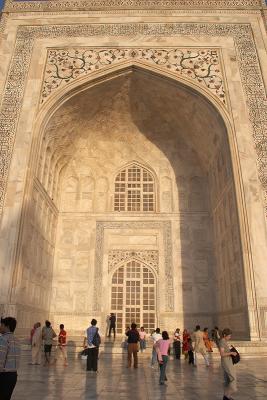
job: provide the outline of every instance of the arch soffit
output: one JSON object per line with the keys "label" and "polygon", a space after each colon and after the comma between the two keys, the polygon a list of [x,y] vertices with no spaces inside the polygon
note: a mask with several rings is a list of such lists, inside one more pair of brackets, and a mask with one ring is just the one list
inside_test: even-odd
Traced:
{"label": "arch soffit", "polygon": [[53,115],[63,104],[76,95],[93,87],[101,84],[111,79],[114,79],[122,75],[136,71],[140,71],[144,73],[151,74],[155,77],[165,79],[174,84],[180,84],[187,90],[191,91],[192,95],[198,95],[215,108],[223,120],[227,130],[228,136],[232,134],[232,126],[231,117],[225,106],[220,102],[216,96],[207,89],[191,79],[163,69],[157,66],[153,66],[142,61],[123,61],[115,65],[105,67],[99,71],[95,71],[88,75],[80,77],[67,84],[62,88],[58,89],[56,93],[52,93],[47,101],[38,110],[35,122],[34,131],[34,137],[40,136],[38,137],[37,144],[43,135],[49,121]]}
{"label": "arch soffit", "polygon": [[142,61],[123,61],[115,65],[105,67],[97,72],[93,72],[89,75],[78,78],[64,87],[53,93],[45,103],[39,110],[36,117],[34,128],[34,137],[36,145],[35,150],[35,157],[38,157],[41,140],[44,134],[47,124],[57,110],[67,101],[80,93],[110,80],[135,71],[140,71],[161,79],[165,79],[175,85],[181,85],[193,95],[198,95],[216,110],[222,119],[225,125],[228,139],[235,182],[238,183],[236,187],[239,191],[241,187],[240,177],[241,173],[236,140],[233,127],[232,116],[214,94],[196,82],[188,78],[163,69],[158,66],[153,66]]}

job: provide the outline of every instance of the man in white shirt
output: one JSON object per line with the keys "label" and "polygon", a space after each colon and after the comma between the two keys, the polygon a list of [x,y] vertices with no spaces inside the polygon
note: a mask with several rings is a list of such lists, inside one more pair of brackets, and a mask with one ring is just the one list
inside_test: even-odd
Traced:
{"label": "man in white shirt", "polygon": [[154,347],[154,344],[160,339],[162,339],[162,336],[160,332],[160,328],[156,328],[155,332],[153,334],[152,332],[151,338],[153,341],[152,355],[151,362],[151,367],[154,368],[154,365],[157,361],[157,353]]}

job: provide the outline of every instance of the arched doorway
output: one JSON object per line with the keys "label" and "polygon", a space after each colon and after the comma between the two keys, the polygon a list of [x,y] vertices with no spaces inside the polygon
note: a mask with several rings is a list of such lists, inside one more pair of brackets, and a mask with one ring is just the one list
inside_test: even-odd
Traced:
{"label": "arched doorway", "polygon": [[157,320],[156,315],[156,293],[157,289],[156,282],[156,277],[149,267],[137,260],[131,260],[120,266],[112,275],[111,292],[111,311],[117,315],[117,332],[120,334],[124,333],[126,327],[130,326],[133,321],[139,326],[144,326],[145,330],[148,332],[155,328]]}

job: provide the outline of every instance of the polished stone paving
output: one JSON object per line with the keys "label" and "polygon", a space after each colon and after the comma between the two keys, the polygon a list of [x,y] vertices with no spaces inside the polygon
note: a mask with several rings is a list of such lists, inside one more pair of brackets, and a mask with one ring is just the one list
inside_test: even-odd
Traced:
{"label": "polished stone paving", "polygon": [[[50,400],[55,399],[60,400],[107,399],[111,400],[115,399],[122,400],[131,399],[135,400],[184,399],[189,400],[222,399],[222,376],[219,357],[214,357],[211,361],[211,365],[209,369],[202,363],[196,368],[189,365],[183,360],[179,361],[171,358],[167,367],[168,382],[166,386],[158,386],[158,370],[150,368],[149,353],[139,354],[139,369],[126,369],[126,354],[120,355],[104,354],[100,356],[98,375],[85,372],[85,360],[70,358],[68,367],[64,367],[60,359],[57,366],[44,367],[27,365],[30,360],[29,354],[22,356],[19,372],[18,382],[11,400]],[[245,400],[267,400],[267,358],[243,358],[238,366],[238,392],[234,399]]]}

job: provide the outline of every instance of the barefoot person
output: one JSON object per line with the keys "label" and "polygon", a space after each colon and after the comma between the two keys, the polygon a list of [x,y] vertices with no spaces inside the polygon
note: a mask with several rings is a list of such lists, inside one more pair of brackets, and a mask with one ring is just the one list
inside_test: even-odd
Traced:
{"label": "barefoot person", "polygon": [[41,364],[42,348],[42,333],[41,324],[42,323],[38,322],[34,325],[34,332],[32,338],[31,344],[32,346],[31,350],[32,356],[32,360],[31,365],[39,365]]}
{"label": "barefoot person", "polygon": [[170,347],[170,343],[169,336],[167,331],[163,331],[162,334],[162,339],[159,339],[154,345],[157,350],[158,348],[158,357],[160,369],[160,373],[159,382],[160,385],[164,385],[167,380],[166,371],[166,369],[168,361],[169,355],[168,357],[168,352]]}
{"label": "barefoot person", "polygon": [[232,356],[236,356],[237,353],[231,352],[230,347],[228,343],[231,337],[232,331],[227,328],[222,331],[222,338],[219,343],[219,348],[221,359],[221,364],[223,369],[224,375],[224,395],[223,400],[228,400],[232,399],[231,395],[237,391],[237,386],[236,371],[235,366],[232,361]]}
{"label": "barefoot person", "polygon": [[145,351],[146,349],[146,335],[147,335],[145,330],[144,327],[141,327],[139,332],[140,342],[140,347],[141,353]]}
{"label": "barefoot person", "polygon": [[67,358],[67,333],[64,329],[64,325],[62,324],[60,324],[60,331],[58,337],[58,343],[55,357],[54,362],[55,365],[57,361],[60,356],[62,356],[64,360],[64,366],[66,366],[68,365]]}
{"label": "barefoot person", "polygon": [[195,331],[192,335],[192,340],[194,343],[194,365],[197,366],[198,353],[199,355],[200,353],[203,357],[205,361],[206,366],[209,367],[209,362],[206,351],[206,347],[204,342],[204,338],[203,331],[200,330],[200,326],[198,325],[197,324]]}
{"label": "barefoot person", "polygon": [[86,331],[86,335],[84,343],[84,347],[88,348],[87,349],[87,371],[91,371],[97,373],[98,371],[98,366],[99,348],[101,341],[101,339],[99,329],[96,325],[97,325],[97,320],[93,318],[91,321],[91,325]]}
{"label": "barefoot person", "polygon": [[208,328],[204,328],[203,332],[203,336],[205,345],[208,352],[213,352],[212,345],[211,341],[209,337]]}
{"label": "barefoot person", "polygon": [[44,351],[45,359],[44,366],[46,366],[50,364],[51,354],[52,349],[53,339],[57,336],[52,327],[50,322],[47,320],[45,321],[45,325],[42,329],[42,337],[44,344]]}
{"label": "barefoot person", "polygon": [[137,329],[137,325],[134,323],[131,324],[131,329],[125,333],[128,338],[128,362],[127,367],[129,368],[131,367],[132,357],[133,355],[134,363],[134,368],[138,368],[138,359],[137,355],[138,349],[138,343],[140,339],[138,330]]}
{"label": "barefoot person", "polygon": [[176,359],[180,359],[181,353],[181,337],[180,330],[181,329],[177,328],[174,333],[173,340],[173,348],[175,356]]}

